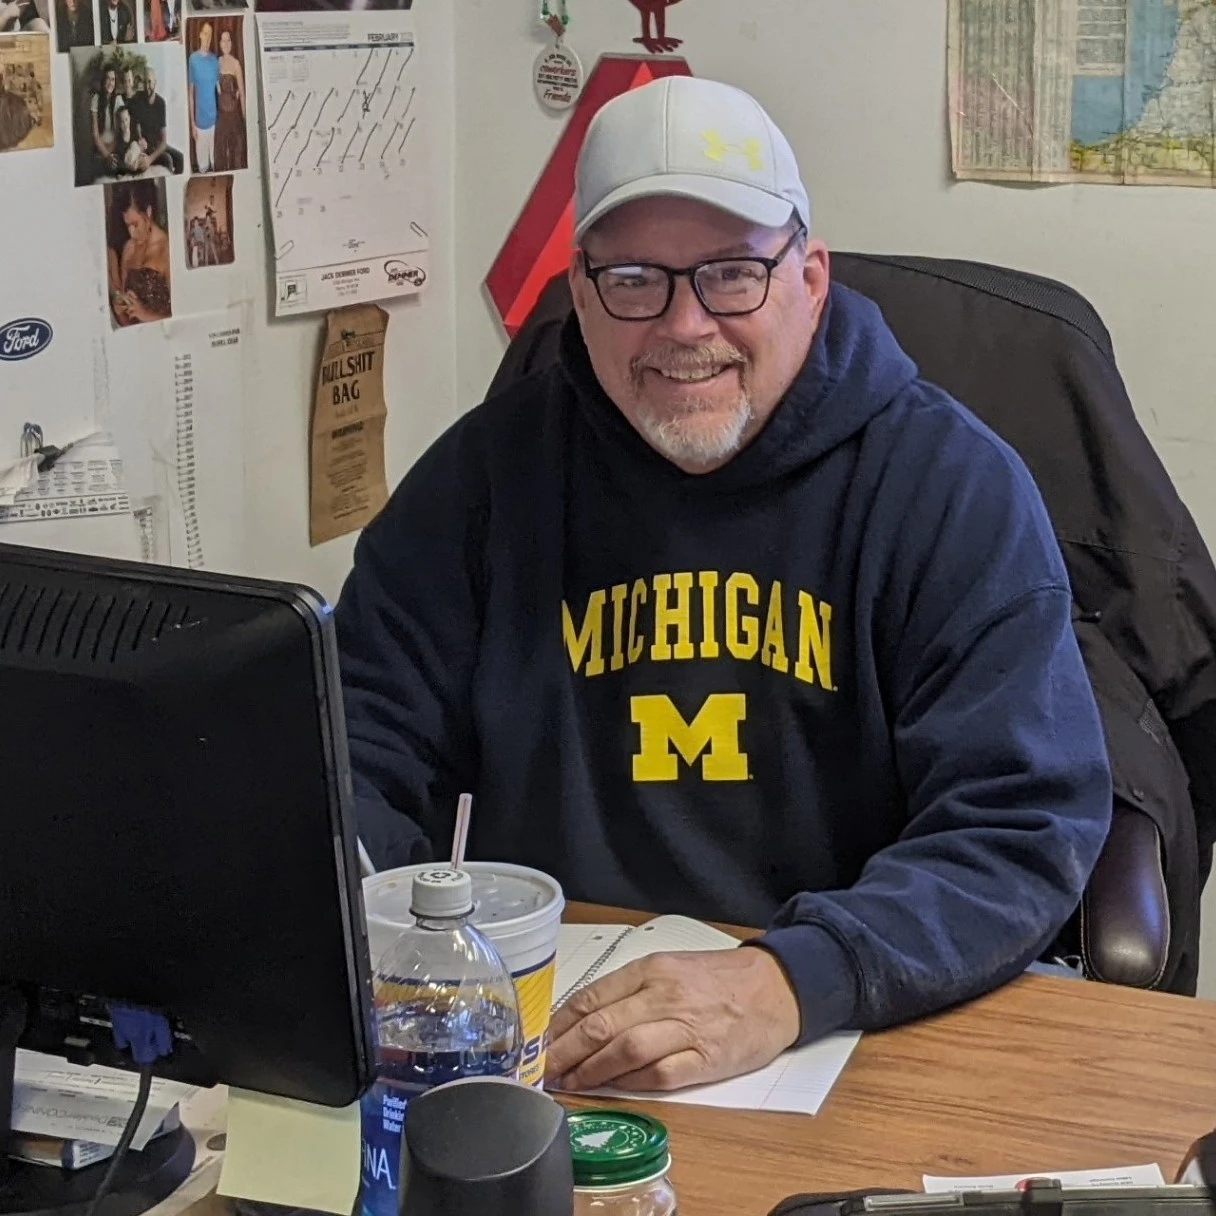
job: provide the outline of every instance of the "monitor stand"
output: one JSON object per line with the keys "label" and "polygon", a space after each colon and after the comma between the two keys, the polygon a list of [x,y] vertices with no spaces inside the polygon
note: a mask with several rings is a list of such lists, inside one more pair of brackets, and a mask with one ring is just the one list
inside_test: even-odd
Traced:
{"label": "monitor stand", "polygon": [[[0,1216],[83,1216],[110,1162],[106,1161],[74,1171],[15,1161],[4,1151],[11,1132],[12,1087],[17,1045],[26,1023],[26,1005],[20,991],[0,985]],[[194,1163],[195,1148],[192,1136],[182,1127],[170,1134],[150,1142],[142,1152],[130,1152],[121,1165],[110,1192],[102,1202],[98,1216],[140,1216],[168,1196],[187,1178]]]}

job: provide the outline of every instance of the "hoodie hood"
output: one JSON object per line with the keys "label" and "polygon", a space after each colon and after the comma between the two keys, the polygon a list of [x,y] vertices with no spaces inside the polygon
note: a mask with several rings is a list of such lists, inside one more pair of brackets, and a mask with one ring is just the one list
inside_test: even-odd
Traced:
{"label": "hoodie hood", "polygon": [[806,361],[764,427],[751,443],[721,468],[705,474],[688,474],[652,448],[612,402],[595,376],[576,315],[572,311],[562,331],[558,374],[566,378],[587,421],[601,439],[624,450],[649,480],[657,476],[715,491],[736,491],[767,483],[808,466],[857,434],[917,377],[917,366],[901,349],[878,308],[871,300],[840,284],[830,284],[828,297]]}

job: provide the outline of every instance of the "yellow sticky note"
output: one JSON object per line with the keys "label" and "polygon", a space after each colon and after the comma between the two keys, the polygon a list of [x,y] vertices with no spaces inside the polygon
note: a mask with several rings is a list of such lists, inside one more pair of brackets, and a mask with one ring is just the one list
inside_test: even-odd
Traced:
{"label": "yellow sticky note", "polygon": [[217,1190],[220,1195],[351,1216],[360,1182],[360,1110],[357,1102],[346,1108],[336,1109],[234,1089],[229,1090],[228,1119],[224,1161]]}

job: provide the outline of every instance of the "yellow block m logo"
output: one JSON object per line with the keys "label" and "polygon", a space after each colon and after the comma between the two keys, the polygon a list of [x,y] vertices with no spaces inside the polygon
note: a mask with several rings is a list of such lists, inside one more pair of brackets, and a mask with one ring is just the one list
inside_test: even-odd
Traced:
{"label": "yellow block m logo", "polygon": [[632,763],[633,779],[637,782],[676,781],[679,774],[677,754],[691,767],[700,757],[702,778],[707,781],[746,781],[749,777],[748,756],[740,750],[739,729],[746,716],[746,696],[742,693],[710,695],[692,721],[687,723],[667,695],[632,696],[631,701],[631,721],[640,727],[640,748]]}

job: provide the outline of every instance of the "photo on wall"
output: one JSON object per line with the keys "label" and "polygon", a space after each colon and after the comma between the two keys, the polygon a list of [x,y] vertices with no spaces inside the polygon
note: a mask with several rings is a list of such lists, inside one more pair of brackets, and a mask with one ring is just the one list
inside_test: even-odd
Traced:
{"label": "photo on wall", "polygon": [[191,176],[184,191],[184,221],[186,264],[192,269],[233,264],[235,255],[232,200],[234,179],[231,175]]}
{"label": "photo on wall", "polygon": [[190,134],[190,165],[193,173],[231,172],[248,168],[247,111],[243,15],[218,15],[188,18],[186,25],[186,80]]}
{"label": "photo on wall", "polygon": [[54,0],[54,21],[57,50],[61,53],[68,53],[72,48],[96,46],[97,41],[99,0]]}
{"label": "photo on wall", "polygon": [[180,47],[175,44],[141,44],[135,47],[77,48],[70,52],[76,186],[183,173],[184,169],[185,127],[185,91]]}
{"label": "photo on wall", "polygon": [[103,46],[132,43],[137,41],[136,12],[132,0],[98,0],[98,43]]}
{"label": "photo on wall", "polygon": [[0,0],[0,34],[35,33],[50,34],[51,27],[47,0]]}
{"label": "photo on wall", "polygon": [[11,35],[0,38],[0,153],[52,147],[54,140],[52,114],[51,41],[49,33]]}
{"label": "photo on wall", "polygon": [[411,11],[413,0],[255,0],[256,11],[277,13],[284,12],[331,11]]}
{"label": "photo on wall", "polygon": [[169,237],[165,181],[161,179],[144,179],[105,186],[103,193],[105,214],[107,281],[112,327],[117,330],[134,325],[163,320],[172,315]]}
{"label": "photo on wall", "polygon": [[182,5],[183,0],[142,0],[142,41],[152,42],[181,41],[183,20]]}

